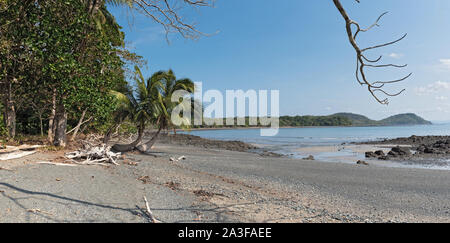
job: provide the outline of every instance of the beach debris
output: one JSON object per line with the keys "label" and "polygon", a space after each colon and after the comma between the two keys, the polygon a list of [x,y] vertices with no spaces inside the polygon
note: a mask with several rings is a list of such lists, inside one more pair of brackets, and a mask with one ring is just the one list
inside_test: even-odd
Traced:
{"label": "beach debris", "polygon": [[151,180],[149,176],[142,176],[137,179],[141,181],[145,184],[146,184],[150,182],[151,182]]}
{"label": "beach debris", "polygon": [[172,157],[171,157],[168,159],[172,162],[178,162],[182,160],[185,160],[187,158],[184,156],[179,157],[178,159],[176,159]]}
{"label": "beach debris", "polygon": [[12,172],[13,170],[1,167],[0,166],[0,170],[3,170]]}
{"label": "beach debris", "polygon": [[310,155],[307,157],[302,159],[305,160],[311,160],[311,161],[316,159],[313,157],[315,156]]}
{"label": "beach debris", "polygon": [[150,219],[152,223],[161,223],[161,221],[160,221],[154,217],[152,212],[149,206],[149,204],[146,197],[144,195],[144,200],[146,208],[147,214]]}
{"label": "beach debris", "polygon": [[120,165],[116,162],[120,157],[122,153],[116,153],[111,151],[111,147],[105,144],[96,146],[92,146],[90,143],[86,143],[85,148],[74,152],[66,153],[65,157],[74,163],[84,165],[110,165],[108,164]]}
{"label": "beach debris", "polygon": [[61,163],[56,163],[43,161],[41,162],[37,162],[37,164],[45,164],[49,165],[62,166],[74,167],[78,165],[73,164]]}
{"label": "beach debris", "polygon": [[27,212],[34,213],[40,213],[50,215],[54,215],[50,213],[39,209],[28,209]]}
{"label": "beach debris", "polygon": [[166,182],[164,185],[174,191],[178,190],[181,185],[180,183],[171,181],[170,182]]}
{"label": "beach debris", "polygon": [[28,145],[24,144],[26,145],[14,146],[6,146],[2,149],[0,151],[0,161],[4,161],[9,160],[16,159],[31,155],[37,152],[36,149],[43,147],[44,146],[38,145]]}
{"label": "beach debris", "polygon": [[359,165],[364,165],[368,166],[370,164],[367,162],[362,160],[358,160],[357,163]]}
{"label": "beach debris", "polygon": [[139,163],[138,162],[134,162],[129,160],[125,160],[121,163],[132,166],[138,166]]}

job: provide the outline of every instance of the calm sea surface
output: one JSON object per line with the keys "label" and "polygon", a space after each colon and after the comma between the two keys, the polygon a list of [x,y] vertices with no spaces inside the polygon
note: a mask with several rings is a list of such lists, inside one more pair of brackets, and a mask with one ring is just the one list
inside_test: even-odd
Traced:
{"label": "calm sea surface", "polygon": [[[204,130],[187,132],[190,134],[206,138],[224,140],[237,140],[262,146],[269,150],[294,156],[303,156],[296,153],[296,149],[305,147],[326,146],[337,146],[343,143],[368,141],[389,138],[408,137],[414,135],[420,136],[431,135],[450,135],[450,124],[436,124],[434,125],[406,126],[382,127],[332,127],[298,128],[281,128],[278,135],[273,137],[261,137],[259,129],[212,130]],[[338,156],[344,156],[347,151],[343,150],[341,154],[335,154],[328,156],[330,158]],[[449,163],[443,163],[450,166],[450,161],[445,161]],[[326,160],[326,155],[320,158]]]}

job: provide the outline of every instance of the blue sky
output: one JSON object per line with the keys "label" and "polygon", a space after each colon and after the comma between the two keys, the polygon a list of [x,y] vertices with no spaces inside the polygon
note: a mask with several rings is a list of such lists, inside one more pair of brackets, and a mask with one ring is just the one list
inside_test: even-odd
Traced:
{"label": "blue sky", "polygon": [[185,13],[187,18],[197,23],[200,30],[207,33],[218,33],[209,37],[204,37],[197,41],[185,40],[175,35],[170,36],[170,46],[166,41],[163,29],[148,18],[135,14],[131,18],[123,8],[110,8],[125,32],[127,41],[134,51],[148,60],[148,69],[144,70],[146,77],[156,71],[172,68],[179,78],[187,77],[197,82],[203,82],[203,89],[217,89],[223,91],[227,89],[280,89],[280,115],[324,115],[339,112],[351,112],[363,114],[373,119],[381,119],[393,114],[413,112],[433,121],[450,121],[450,30],[450,0],[379,0],[375,1],[363,0],[358,5],[352,0],[341,0],[350,16],[364,26],[369,26],[383,12],[390,11],[381,21],[381,27],[361,35],[359,42],[362,47],[394,40],[408,32],[408,37],[399,44],[370,52],[369,56],[376,57],[382,54],[386,63],[410,64],[406,69],[385,69],[367,73],[375,79],[393,80],[413,71],[413,76],[405,82],[389,86],[388,90],[397,91],[406,88],[406,92],[400,96],[392,98],[388,106],[380,105],[370,96],[365,87],[361,87],[355,80],[355,52],[351,47],[346,36],[344,22],[331,0],[306,1],[302,0],[217,0],[215,8],[203,9]]}

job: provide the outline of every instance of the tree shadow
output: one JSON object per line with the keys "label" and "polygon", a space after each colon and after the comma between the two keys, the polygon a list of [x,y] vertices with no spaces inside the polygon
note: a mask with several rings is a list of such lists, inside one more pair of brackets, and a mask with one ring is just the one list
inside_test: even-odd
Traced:
{"label": "tree shadow", "polygon": [[[33,199],[33,196],[42,196],[58,200],[51,200],[43,198],[38,198],[41,200],[64,205],[68,205],[64,201],[86,206],[119,211],[128,213],[132,215],[142,217],[146,222],[151,222],[147,214],[146,209],[137,205],[133,208],[121,207],[96,203],[54,194],[45,192],[40,192],[28,190],[6,183],[0,181],[0,186],[11,189],[30,196],[18,197],[13,197],[9,195],[4,191],[0,191],[1,195],[10,200],[20,208],[28,213],[26,217],[27,222],[30,222],[30,215],[37,215],[51,222],[59,223],[78,222],[99,222],[95,219],[75,220],[70,219],[66,220],[59,220],[56,216],[43,211],[29,211],[33,208],[27,208],[24,204],[19,201],[24,200],[29,200]],[[203,220],[188,219],[176,221],[172,223],[188,223],[211,222],[238,222],[231,217],[229,207],[249,205],[253,203],[243,203],[241,204],[231,204],[223,206],[210,207],[200,206],[194,206],[174,208],[152,208],[152,211],[170,211],[199,213],[198,215],[210,213],[215,215],[214,219],[208,220],[203,219]],[[164,223],[160,218],[156,217]]]}
{"label": "tree shadow", "polygon": [[[132,208],[125,208],[114,206],[95,203],[81,200],[67,197],[45,192],[39,192],[23,189],[7,183],[0,182],[0,185],[25,194],[35,196],[43,196],[64,201],[66,201],[81,205],[100,208],[120,211],[132,214],[132,215],[146,217],[142,213]],[[22,200],[31,199],[31,196],[27,197],[13,197],[6,194],[4,190],[0,192],[5,198],[7,198],[19,207],[25,211],[29,213],[38,215],[50,221],[57,222],[70,222],[67,220],[59,220],[44,212],[30,212],[31,208],[28,208],[18,201]],[[95,222],[95,220],[87,220],[84,222]],[[29,216],[27,214],[27,220],[29,220]],[[41,198],[38,200],[47,200]],[[56,203],[63,203],[56,201]]]}

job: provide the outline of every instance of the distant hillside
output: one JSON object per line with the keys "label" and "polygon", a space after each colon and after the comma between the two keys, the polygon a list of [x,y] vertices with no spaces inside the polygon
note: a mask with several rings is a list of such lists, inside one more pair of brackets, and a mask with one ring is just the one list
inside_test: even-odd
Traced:
{"label": "distant hillside", "polygon": [[411,125],[428,125],[432,123],[412,113],[395,115],[379,121],[373,120],[365,116],[357,114],[349,113],[338,113],[328,116],[297,116],[293,117],[287,116],[280,117],[280,126],[292,126],[296,127],[303,126],[388,126]]}
{"label": "distant hillside", "polygon": [[338,114],[334,114],[334,116],[342,117],[346,118],[350,120],[352,126],[376,126],[381,124],[378,121],[372,120],[365,116],[357,114],[349,113],[336,113]]}
{"label": "distant hillside", "polygon": [[353,126],[387,126],[410,125],[429,125],[433,123],[424,119],[412,113],[395,115],[379,121],[373,120],[361,115],[349,113],[337,113],[332,116],[337,116],[349,119]]}
{"label": "distant hillside", "polygon": [[391,126],[400,125],[428,125],[432,124],[431,122],[424,119],[412,113],[407,113],[409,114],[401,114],[389,117],[380,121],[383,125],[393,125]]}

